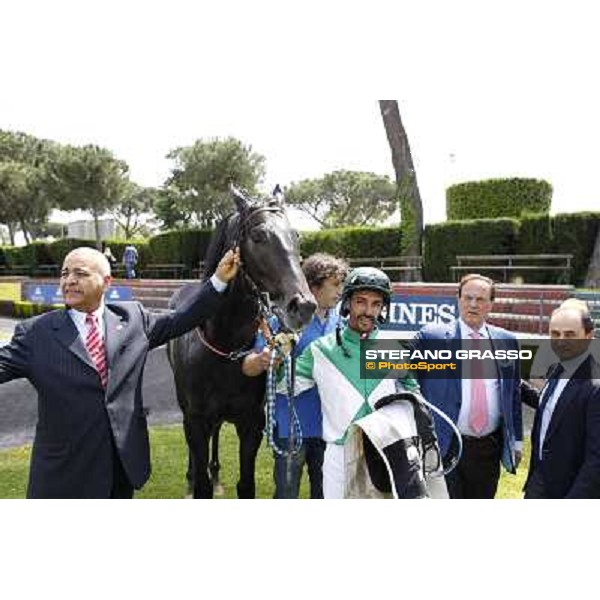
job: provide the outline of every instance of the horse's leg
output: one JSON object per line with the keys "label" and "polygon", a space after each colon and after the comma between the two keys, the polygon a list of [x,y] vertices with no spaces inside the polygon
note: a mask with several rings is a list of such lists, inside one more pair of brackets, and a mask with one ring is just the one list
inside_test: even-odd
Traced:
{"label": "horse's leg", "polygon": [[191,455],[191,461],[193,477],[193,498],[213,498],[213,489],[208,472],[209,450],[209,443],[211,431],[211,427],[207,427],[201,418],[195,417],[190,417],[186,431],[188,436],[188,445]]}
{"label": "horse's leg", "polygon": [[236,425],[236,429],[239,439],[239,453],[240,477],[237,486],[237,490],[238,498],[248,499],[252,499],[256,497],[255,482],[255,470],[256,458],[262,438],[262,424],[250,421],[252,422],[241,425]]}
{"label": "horse's leg", "polygon": [[188,452],[188,464],[186,473],[187,489],[186,496],[191,496],[193,491],[193,456],[191,450],[191,436],[190,427],[187,416],[184,413],[183,426]]}
{"label": "horse's leg", "polygon": [[188,450],[188,464],[186,473],[187,489],[186,496],[191,496],[193,488],[193,457],[191,451],[188,412],[188,404],[186,401],[187,397],[185,385],[180,379],[179,374],[173,366],[176,361],[175,354],[175,342],[169,342],[167,350],[167,355],[174,373],[176,396],[177,401],[183,416],[183,427]]}
{"label": "horse's leg", "polygon": [[214,494],[220,496],[224,495],[224,489],[219,478],[220,471],[219,452],[219,440],[222,423],[218,423],[213,432],[211,440],[211,457],[209,466],[210,476],[212,482]]}

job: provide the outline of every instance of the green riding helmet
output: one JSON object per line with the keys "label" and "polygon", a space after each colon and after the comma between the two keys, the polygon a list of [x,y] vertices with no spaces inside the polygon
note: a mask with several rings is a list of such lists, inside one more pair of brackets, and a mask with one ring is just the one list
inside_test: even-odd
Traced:
{"label": "green riding helmet", "polygon": [[340,315],[344,317],[348,317],[350,310],[350,300],[353,293],[359,290],[371,290],[383,293],[384,307],[377,320],[381,323],[385,322],[389,313],[392,290],[390,279],[384,272],[376,268],[370,267],[359,267],[352,270],[347,277],[344,283],[341,302]]}

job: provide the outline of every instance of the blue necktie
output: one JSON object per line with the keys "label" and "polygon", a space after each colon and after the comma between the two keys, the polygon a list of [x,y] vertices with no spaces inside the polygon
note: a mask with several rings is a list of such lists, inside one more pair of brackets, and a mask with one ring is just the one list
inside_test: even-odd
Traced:
{"label": "blue necktie", "polygon": [[547,405],[557,386],[561,375],[564,371],[564,367],[559,363],[555,368],[550,376],[545,390],[543,399],[539,409],[541,412],[539,446],[539,457],[542,458],[542,447],[549,425],[550,418],[547,419],[546,427],[544,427],[544,415]]}

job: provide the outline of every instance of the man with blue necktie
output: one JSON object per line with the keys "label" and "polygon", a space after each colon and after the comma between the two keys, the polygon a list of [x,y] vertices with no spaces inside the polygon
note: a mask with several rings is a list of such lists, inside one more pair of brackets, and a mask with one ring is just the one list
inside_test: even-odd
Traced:
{"label": "man with blue necktie", "polygon": [[560,361],[551,370],[547,382],[540,395],[532,432],[532,446],[529,472],[525,487],[525,498],[600,498],[600,367],[590,353],[590,344],[594,331],[594,325],[588,310],[575,305],[563,305],[552,313],[550,324],[550,334],[552,349]]}

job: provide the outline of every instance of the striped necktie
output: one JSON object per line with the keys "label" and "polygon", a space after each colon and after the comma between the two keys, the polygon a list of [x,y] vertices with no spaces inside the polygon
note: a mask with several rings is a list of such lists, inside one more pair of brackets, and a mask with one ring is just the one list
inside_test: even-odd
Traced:
{"label": "striped necktie", "polygon": [[[469,419],[468,418],[469,425],[476,435],[480,435],[488,424],[488,416],[487,393],[484,376],[482,362],[472,358],[471,365],[472,370],[470,383],[471,393]],[[469,335],[474,339],[473,348],[477,349],[481,349],[481,335],[477,332],[472,331]]]}
{"label": "striped necktie", "polygon": [[105,348],[104,343],[99,331],[97,320],[93,314],[86,314],[86,324],[88,327],[88,331],[86,339],[86,348],[98,372],[103,388],[106,389],[107,385],[108,373]]}

